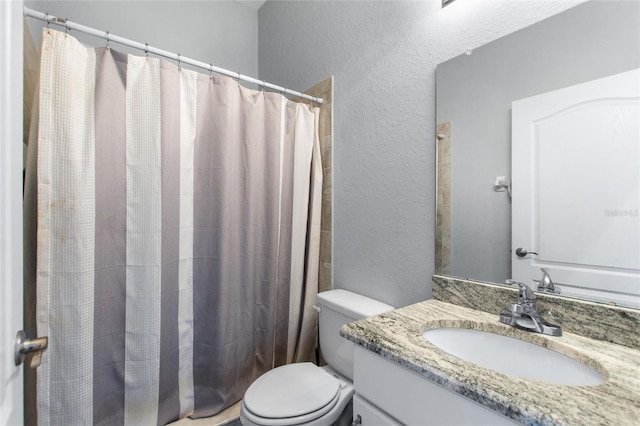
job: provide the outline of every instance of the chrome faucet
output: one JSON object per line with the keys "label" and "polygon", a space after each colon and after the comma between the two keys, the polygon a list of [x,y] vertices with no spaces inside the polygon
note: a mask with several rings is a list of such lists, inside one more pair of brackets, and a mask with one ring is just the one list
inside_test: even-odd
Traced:
{"label": "chrome faucet", "polygon": [[560,294],[560,289],[556,289],[554,284],[546,268],[540,268],[543,274],[538,286],[538,291],[546,293],[556,294]]}
{"label": "chrome faucet", "polygon": [[499,318],[500,322],[506,324],[527,330],[554,336],[561,336],[562,332],[560,326],[549,323],[542,319],[536,308],[536,300],[534,292],[527,286],[523,283],[508,279],[506,283],[512,285],[516,285],[519,287],[518,292],[518,301],[509,305],[508,312],[501,314]]}

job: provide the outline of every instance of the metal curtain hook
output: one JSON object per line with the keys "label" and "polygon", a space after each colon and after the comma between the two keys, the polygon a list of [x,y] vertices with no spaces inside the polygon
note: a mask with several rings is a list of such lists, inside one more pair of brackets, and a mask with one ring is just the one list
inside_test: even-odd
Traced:
{"label": "metal curtain hook", "polygon": [[144,49],[146,57],[148,58],[149,56],[149,47],[148,43],[145,43],[145,49]]}
{"label": "metal curtain hook", "polygon": [[49,11],[45,11],[45,16],[47,25],[47,29],[50,29],[50,16],[48,12]]}
{"label": "metal curtain hook", "polygon": [[213,66],[210,62],[209,66],[210,64],[209,70],[209,74],[210,80],[213,80]]}
{"label": "metal curtain hook", "polygon": [[177,56],[178,56],[177,60],[178,64],[178,69],[180,72],[181,68],[181,56],[178,52]]}
{"label": "metal curtain hook", "polygon": [[107,43],[107,47],[106,45],[107,50],[110,50],[110,35],[109,31],[106,31],[106,36],[105,36]]}
{"label": "metal curtain hook", "polygon": [[266,81],[264,80],[262,80],[261,90],[264,92],[266,88]]}
{"label": "metal curtain hook", "polygon": [[67,34],[69,33],[71,29],[68,24],[68,21],[65,17],[64,21],[65,25],[65,33]]}

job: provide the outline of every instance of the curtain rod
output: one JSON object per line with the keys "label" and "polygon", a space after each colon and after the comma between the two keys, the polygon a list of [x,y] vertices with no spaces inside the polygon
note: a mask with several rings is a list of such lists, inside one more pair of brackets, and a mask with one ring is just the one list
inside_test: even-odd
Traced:
{"label": "curtain rod", "polygon": [[107,43],[114,42],[153,54],[159,56],[177,61],[179,64],[184,63],[213,72],[231,77],[238,80],[255,84],[261,87],[296,96],[321,104],[323,103],[323,99],[292,90],[270,83],[247,76],[199,61],[157,48],[119,36],[102,31],[61,18],[29,8],[25,6],[24,11],[25,16],[47,22],[47,24],[54,24],[65,27],[67,31],[73,30],[100,38],[105,39]]}

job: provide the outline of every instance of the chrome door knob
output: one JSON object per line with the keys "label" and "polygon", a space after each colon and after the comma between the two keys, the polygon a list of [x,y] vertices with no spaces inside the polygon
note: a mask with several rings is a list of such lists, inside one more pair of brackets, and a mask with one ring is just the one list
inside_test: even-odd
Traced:
{"label": "chrome door knob", "polygon": [[42,351],[46,349],[48,345],[48,337],[40,337],[33,339],[27,339],[24,330],[19,330],[16,335],[14,353],[15,366],[21,365],[29,354],[33,354],[31,362],[29,366],[32,368],[36,368],[40,365],[41,359]]}

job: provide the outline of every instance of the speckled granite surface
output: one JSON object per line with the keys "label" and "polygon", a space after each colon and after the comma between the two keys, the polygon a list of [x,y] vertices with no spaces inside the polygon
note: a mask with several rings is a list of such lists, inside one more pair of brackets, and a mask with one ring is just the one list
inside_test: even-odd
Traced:
{"label": "speckled granite surface", "polygon": [[[640,425],[640,350],[564,332],[563,337],[551,337],[524,331],[499,323],[496,315],[432,299],[378,316],[347,324],[341,328],[340,334],[357,344],[450,390],[470,399],[525,425]],[[423,339],[422,334],[426,329],[449,326],[479,329],[522,339],[561,352],[594,368],[606,377],[605,383],[595,386],[560,386],[506,375],[481,367],[448,354]]]}
{"label": "speckled granite surface", "polygon": [[[637,310],[545,294],[536,293],[537,308],[544,319],[552,323],[562,326],[564,332],[569,332],[596,339],[640,349],[640,310]],[[432,278],[434,299],[488,312],[498,314],[505,311],[508,304],[515,302],[517,298],[517,289],[505,286],[435,275]]]}

